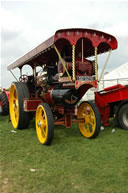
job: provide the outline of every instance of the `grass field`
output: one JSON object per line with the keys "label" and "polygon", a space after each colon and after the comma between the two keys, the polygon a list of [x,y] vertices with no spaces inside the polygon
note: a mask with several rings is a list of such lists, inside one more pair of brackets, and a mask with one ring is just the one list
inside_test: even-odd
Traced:
{"label": "grass field", "polygon": [[23,130],[16,130],[15,134],[10,122],[8,124],[8,117],[0,117],[0,156],[1,170],[0,179],[1,193],[128,193],[128,131],[122,130],[118,128],[115,128],[115,132],[112,132],[113,127],[112,126],[103,130],[96,139],[89,140],[80,135],[77,125],[74,125],[69,129],[59,126],[55,127],[55,136],[51,146],[43,146],[39,143],[34,126],[34,119],[31,123],[29,129]]}

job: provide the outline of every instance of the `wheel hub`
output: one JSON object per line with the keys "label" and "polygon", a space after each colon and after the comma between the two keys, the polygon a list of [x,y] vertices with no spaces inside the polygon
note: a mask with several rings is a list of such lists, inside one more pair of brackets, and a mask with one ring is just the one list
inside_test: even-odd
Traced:
{"label": "wheel hub", "polygon": [[37,125],[39,126],[37,127],[41,127],[41,121],[38,121]]}

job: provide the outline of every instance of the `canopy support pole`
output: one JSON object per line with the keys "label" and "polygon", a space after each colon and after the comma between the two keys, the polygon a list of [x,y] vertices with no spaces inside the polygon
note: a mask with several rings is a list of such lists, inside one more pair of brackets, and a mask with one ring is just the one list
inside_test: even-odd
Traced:
{"label": "canopy support pole", "polygon": [[84,62],[84,43],[82,38],[82,62]]}
{"label": "canopy support pole", "polygon": [[36,64],[34,64],[33,73],[35,79],[36,77]]}
{"label": "canopy support pole", "polygon": [[101,73],[100,76],[99,81],[100,81],[103,75],[105,69],[108,61],[110,57],[112,50],[111,48],[109,52],[106,60]]}
{"label": "canopy support pole", "polygon": [[9,70],[13,76],[16,80],[18,83],[18,80],[14,74],[11,70]]}
{"label": "canopy support pole", "polygon": [[65,65],[65,63],[62,57],[61,56],[61,55],[58,50],[56,46],[54,44],[54,48],[58,56],[62,63],[67,74],[70,80],[71,81],[72,81],[71,77]]}
{"label": "canopy support pole", "polygon": [[20,68],[20,77],[22,77],[22,68]]}
{"label": "canopy support pole", "polygon": [[73,80],[74,82],[76,78],[75,77],[75,45],[72,45],[72,74]]}
{"label": "canopy support pole", "polygon": [[97,60],[97,52],[98,48],[96,46],[95,49],[95,72],[96,80],[98,80],[98,73]]}

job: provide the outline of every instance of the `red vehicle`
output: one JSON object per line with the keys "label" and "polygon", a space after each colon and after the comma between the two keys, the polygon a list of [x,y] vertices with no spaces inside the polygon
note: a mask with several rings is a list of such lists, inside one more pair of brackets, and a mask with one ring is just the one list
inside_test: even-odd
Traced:
{"label": "red vehicle", "polygon": [[95,92],[95,103],[99,110],[101,115],[101,119],[103,122],[105,127],[109,125],[109,118],[112,117],[116,117],[119,125],[121,127],[124,129],[128,130],[128,85],[122,86],[124,85],[119,84],[117,85],[106,88],[103,90],[99,92]]}
{"label": "red vehicle", "polygon": [[5,90],[4,88],[3,90],[0,94],[0,115],[8,115],[9,113],[9,96],[10,92]]}
{"label": "red vehicle", "polygon": [[[89,29],[62,29],[64,30],[59,30],[50,38],[25,55],[8,66],[8,70],[11,70],[17,67],[20,69],[20,77],[18,82],[13,82],[10,88],[10,97],[9,101],[10,111],[10,117],[13,127],[19,129],[27,128],[31,119],[35,115],[36,128],[38,139],[42,144],[49,145],[52,141],[54,134],[54,125],[65,125],[65,127],[70,127],[74,123],[78,123],[82,135],[87,138],[94,138],[99,134],[100,128],[100,115],[96,105],[90,102],[84,102],[78,107],[76,106],[88,89],[92,87],[97,88],[98,76],[98,72],[97,55],[106,52],[110,52],[118,47],[116,38],[111,35],[100,31]],[[32,67],[33,73],[30,77],[22,73],[22,67],[27,64]],[[39,65],[42,71],[39,74],[36,69]]]}

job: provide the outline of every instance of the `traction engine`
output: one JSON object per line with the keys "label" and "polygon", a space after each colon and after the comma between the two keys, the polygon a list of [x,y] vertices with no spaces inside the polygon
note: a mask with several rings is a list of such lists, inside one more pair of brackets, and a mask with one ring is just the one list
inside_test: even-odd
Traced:
{"label": "traction engine", "polygon": [[[99,134],[101,121],[99,112],[96,106],[93,102],[85,101],[80,104],[80,101],[87,91],[89,89],[93,87],[97,89],[98,75],[97,55],[102,53],[111,51],[117,48],[117,42],[115,37],[100,31],[89,29],[62,29],[64,30],[59,30],[50,38],[13,63],[8,66],[8,70],[13,71],[11,70],[17,67],[20,69],[20,77],[18,82],[14,82],[11,84],[10,91],[9,105],[10,109],[10,117],[13,127],[19,129],[27,128],[31,119],[35,117],[36,132],[40,143],[47,145],[51,144],[54,136],[54,125],[63,125],[68,128],[74,123],[78,123],[79,128],[82,135],[87,138],[94,138]],[[22,67],[27,64],[32,67],[33,74],[29,76],[22,74]],[[37,72],[37,67],[41,67],[41,71]]]}

